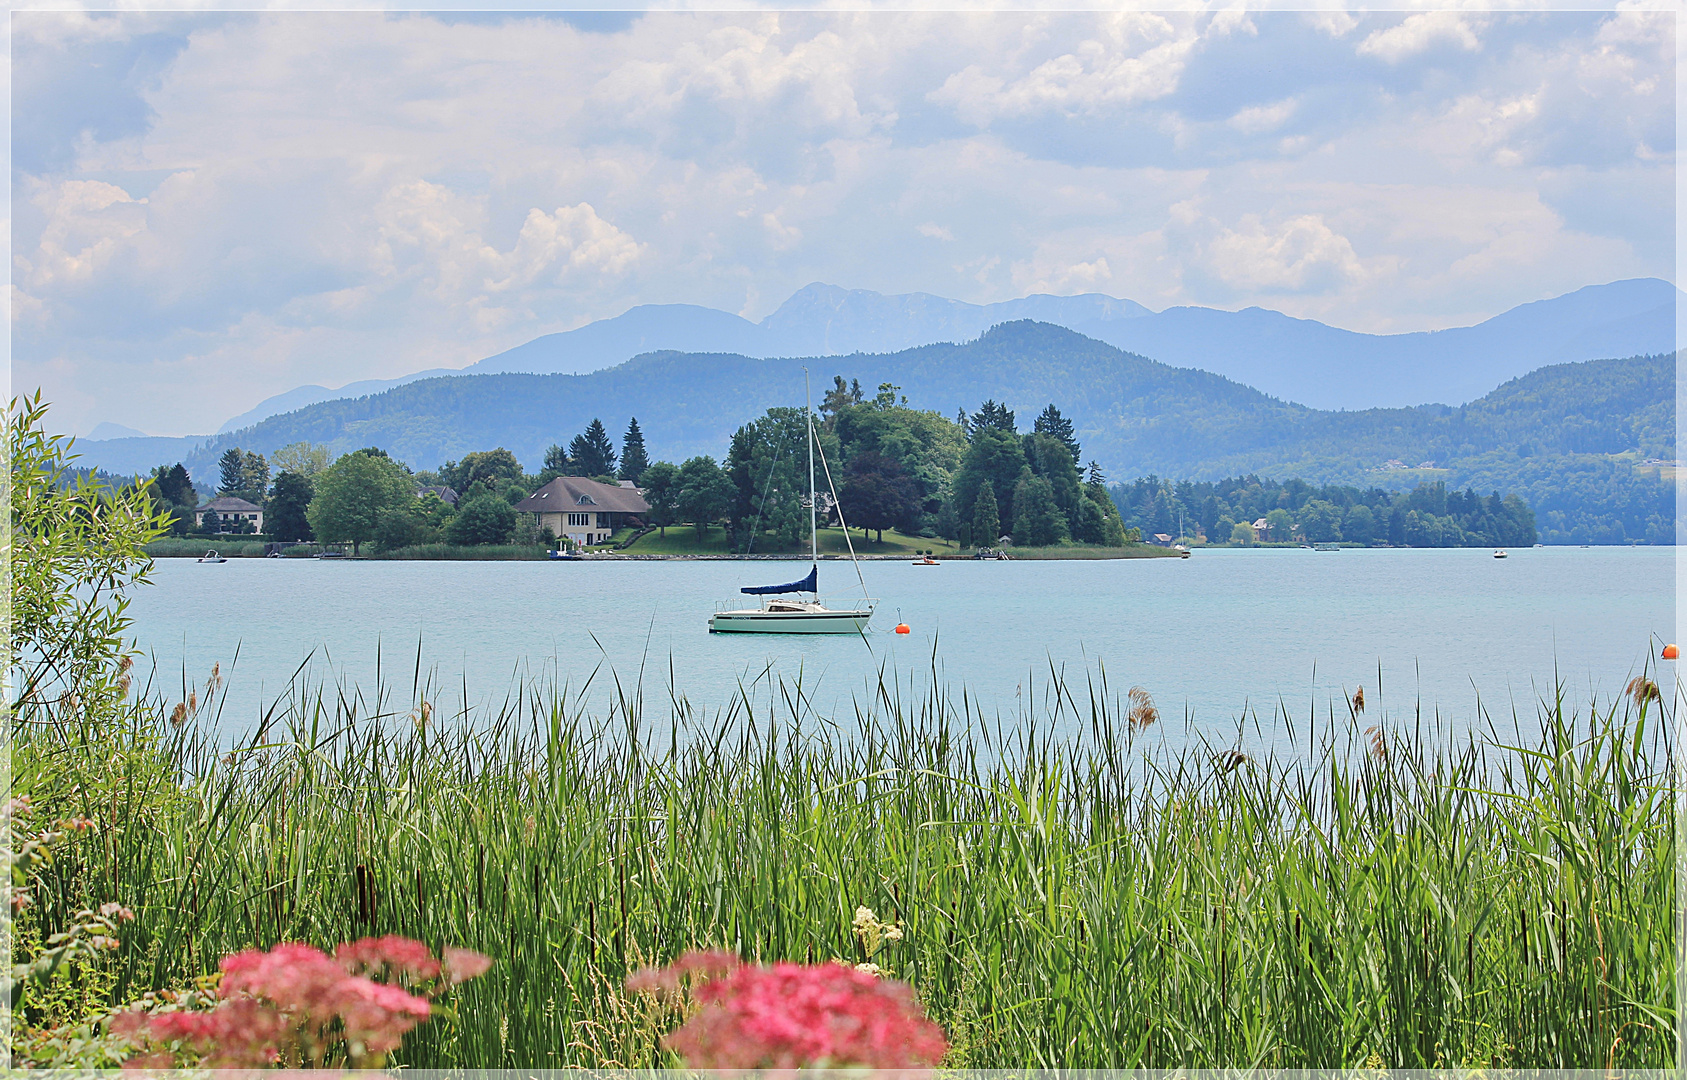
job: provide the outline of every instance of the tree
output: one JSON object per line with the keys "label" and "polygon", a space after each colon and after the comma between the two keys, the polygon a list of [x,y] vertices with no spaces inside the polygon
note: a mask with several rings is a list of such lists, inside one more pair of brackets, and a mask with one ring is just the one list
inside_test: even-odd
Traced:
{"label": "tree", "polygon": [[999,405],[992,400],[987,400],[981,407],[979,412],[973,414],[970,420],[969,428],[974,435],[981,430],[992,430],[1013,434],[1017,433],[1014,413],[1004,405]]}
{"label": "tree", "polygon": [[[808,417],[801,408],[778,407],[734,432],[725,469],[735,491],[730,513],[739,550],[750,550],[758,538],[751,534],[770,530],[778,547],[792,548],[806,539],[809,517],[805,504],[808,493],[807,455]],[[822,429],[816,430],[822,440],[836,439]]]}
{"label": "tree", "polygon": [[1023,546],[1049,546],[1069,539],[1068,519],[1057,503],[1052,485],[1046,477],[1035,475],[1028,464],[1023,468],[1015,489],[1013,537],[1015,544]]}
{"label": "tree", "polygon": [[710,456],[697,456],[688,460],[680,466],[677,482],[678,490],[675,501],[679,516],[695,525],[699,540],[703,537],[705,528],[716,521],[730,509],[736,490],[730,478],[722,471]]}
{"label": "tree", "polygon": [[307,479],[321,472],[329,463],[328,447],[301,440],[282,447],[271,455],[271,464],[277,473],[290,472]]}
{"label": "tree", "polygon": [[1232,528],[1230,540],[1243,546],[1252,546],[1255,540],[1255,534],[1251,524],[1244,522],[1236,522]]}
{"label": "tree", "polygon": [[632,481],[636,484],[638,479],[649,466],[644,438],[636,417],[632,417],[623,438],[620,460],[619,479]]}
{"label": "tree", "polygon": [[490,451],[472,452],[464,456],[461,462],[447,462],[440,470],[441,480],[460,493],[467,494],[471,486],[478,482],[487,490],[498,491],[508,482],[522,479],[523,471],[512,452],[502,447]]}
{"label": "tree", "polygon": [[947,497],[942,499],[935,523],[935,530],[939,536],[946,540],[953,542],[958,540],[961,523],[955,509],[953,497]]}
{"label": "tree", "polygon": [[1307,540],[1316,543],[1335,542],[1342,539],[1341,524],[1342,517],[1340,508],[1324,499],[1311,499],[1302,506],[1299,512],[1301,530]]}
{"label": "tree", "polygon": [[220,473],[219,493],[229,495],[245,490],[246,475],[244,455],[239,448],[231,447],[222,454],[218,461]]}
{"label": "tree", "polygon": [[74,475],[69,470],[70,439],[45,433],[46,406],[38,391],[34,398],[14,399],[4,415],[10,455],[10,691],[8,723],[37,723],[57,716],[78,731],[97,730],[82,724],[102,722],[119,703],[128,686],[122,663],[131,623],[124,598],[134,585],[148,583],[152,564],[143,547],[168,528],[168,517],[139,486],[115,491],[86,474]]}
{"label": "tree", "polygon": [[170,529],[174,534],[182,535],[195,529],[195,511],[199,502],[199,497],[184,466],[179,462],[170,467],[160,465],[153,470],[149,491],[156,506],[171,515]]}
{"label": "tree", "polygon": [[644,491],[644,497],[650,508],[648,516],[649,523],[659,527],[661,536],[665,538],[665,527],[677,521],[677,501],[680,471],[673,463],[657,462],[649,467],[639,478],[637,483]]}
{"label": "tree", "polygon": [[574,475],[586,477],[612,476],[616,470],[616,452],[600,419],[594,418],[584,433],[573,438],[568,449],[570,472]]}
{"label": "tree", "polygon": [[852,405],[860,404],[862,399],[861,389],[857,381],[853,393],[841,375],[835,375],[833,387],[825,392],[822,402],[817,411],[826,418],[825,422],[829,424],[840,411]]}
{"label": "tree", "polygon": [[543,476],[546,482],[560,475],[568,475],[569,464],[566,451],[559,445],[553,444],[546,450],[543,460]]}
{"label": "tree", "polygon": [[1293,520],[1287,511],[1281,508],[1274,508],[1265,515],[1270,532],[1269,540],[1276,542],[1285,542],[1293,539],[1294,525]]}
{"label": "tree", "polygon": [[[971,442],[954,477],[953,487],[959,507],[970,508],[976,506],[980,485],[993,487],[993,498],[1004,520],[1011,520],[1013,491],[1021,469],[1026,464],[1022,440],[1015,434],[997,427],[975,427]],[[986,542],[975,529],[975,537],[983,546]]]}
{"label": "tree", "polygon": [[993,546],[1000,534],[1000,522],[997,503],[992,485],[985,483],[978,486],[972,521],[972,536],[974,543],[981,547]]}
{"label": "tree", "polygon": [[1071,455],[1074,467],[1081,461],[1081,446],[1076,438],[1072,422],[1063,416],[1055,405],[1050,403],[1034,422],[1034,432],[1050,436],[1060,441]]}
{"label": "tree", "polygon": [[1056,504],[1070,523],[1075,522],[1080,502],[1080,478],[1067,446],[1055,436],[1047,433],[1035,432],[1025,438],[1025,457],[1034,474],[1047,480],[1050,485]]}
{"label": "tree", "polygon": [[279,541],[312,540],[314,533],[307,515],[308,507],[314,495],[314,484],[310,478],[290,471],[282,471],[276,476],[271,494],[266,504],[265,527],[270,536]]}
{"label": "tree", "polygon": [[264,456],[247,450],[243,455],[242,462],[243,491],[248,493],[248,500],[262,505],[270,482],[270,467]]}
{"label": "tree", "polygon": [[467,545],[507,544],[516,524],[516,512],[508,502],[491,492],[482,492],[460,503],[455,514],[446,528],[446,537],[452,544]]}
{"label": "tree", "polygon": [[1369,544],[1375,536],[1376,526],[1375,517],[1371,509],[1363,504],[1358,504],[1348,509],[1342,521],[1341,534],[1347,541],[1365,544]]}
{"label": "tree", "polygon": [[409,473],[400,465],[384,455],[376,456],[363,450],[343,456],[316,478],[314,495],[307,510],[307,518],[318,539],[326,543],[351,542],[356,553],[361,544],[373,540],[383,511],[405,506],[414,496],[414,485]]}
{"label": "tree", "polygon": [[851,461],[839,498],[846,519],[865,530],[870,528],[878,531],[878,541],[882,542],[884,529],[905,523],[918,509],[918,490],[895,461],[880,454],[868,452],[857,454]]}

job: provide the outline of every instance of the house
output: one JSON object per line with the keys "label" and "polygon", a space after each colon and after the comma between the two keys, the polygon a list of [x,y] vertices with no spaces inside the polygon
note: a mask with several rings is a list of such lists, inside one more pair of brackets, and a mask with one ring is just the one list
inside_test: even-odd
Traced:
{"label": "house", "polygon": [[1168,547],[1172,545],[1173,539],[1169,534],[1161,533],[1155,533],[1152,537],[1152,542],[1160,546],[1164,546]]}
{"label": "house", "polygon": [[535,513],[539,529],[549,528],[554,535],[584,546],[606,542],[616,529],[636,523],[649,512],[649,506],[636,488],[602,483],[579,477],[558,477],[515,506],[516,511]]}
{"label": "house", "polygon": [[1256,542],[1265,542],[1270,539],[1271,527],[1269,523],[1265,517],[1261,517],[1252,523],[1251,527],[1254,533],[1254,538]]}
{"label": "house", "polygon": [[419,489],[417,493],[418,498],[431,494],[437,497],[448,506],[456,506],[459,499],[459,493],[449,486],[426,486]]}
{"label": "house", "polygon": [[203,532],[234,533],[246,532],[259,533],[263,532],[263,509],[238,497],[224,496],[212,500],[195,510],[196,527]]}

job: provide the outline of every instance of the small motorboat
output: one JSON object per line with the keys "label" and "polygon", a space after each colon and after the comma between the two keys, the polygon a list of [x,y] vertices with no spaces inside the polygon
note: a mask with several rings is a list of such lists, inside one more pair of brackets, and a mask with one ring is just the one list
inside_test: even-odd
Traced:
{"label": "small motorboat", "polygon": [[920,559],[912,561],[912,565],[921,566],[934,566],[941,565],[939,561],[929,556],[925,556]]}
{"label": "small motorboat", "polygon": [[205,555],[196,560],[198,563],[226,563],[227,558],[220,556],[216,550],[208,550]]}
{"label": "small motorboat", "polygon": [[1498,549],[1493,554],[1494,559],[1504,559],[1508,557],[1508,555],[1506,551],[1502,549]]}
{"label": "small motorboat", "polygon": [[558,550],[551,550],[548,555],[549,559],[553,561],[581,561],[582,557],[578,554],[568,553]]}

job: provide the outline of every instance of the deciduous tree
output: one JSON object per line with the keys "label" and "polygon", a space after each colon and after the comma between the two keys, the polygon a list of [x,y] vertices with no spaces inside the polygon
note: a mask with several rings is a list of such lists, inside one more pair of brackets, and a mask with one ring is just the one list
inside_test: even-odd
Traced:
{"label": "deciduous tree", "polygon": [[316,478],[314,495],[307,510],[307,517],[319,540],[329,543],[351,542],[356,554],[360,545],[374,539],[382,512],[406,505],[414,496],[413,479],[403,467],[386,456],[374,456],[364,450],[343,456]]}
{"label": "deciduous tree", "polygon": [[644,491],[644,497],[651,510],[647,516],[648,523],[658,527],[664,539],[666,525],[674,523],[677,519],[680,470],[670,462],[656,462],[639,477],[638,484]]}

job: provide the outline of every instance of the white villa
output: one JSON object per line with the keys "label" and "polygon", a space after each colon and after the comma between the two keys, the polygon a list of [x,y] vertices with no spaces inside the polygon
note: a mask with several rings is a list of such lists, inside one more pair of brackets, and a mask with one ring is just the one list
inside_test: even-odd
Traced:
{"label": "white villa", "polygon": [[251,533],[263,532],[263,510],[258,506],[237,497],[224,496],[212,500],[195,510],[196,525],[201,531],[214,532],[235,532],[248,531],[243,527],[249,524]]}
{"label": "white villa", "polygon": [[649,513],[649,505],[628,481],[621,486],[610,485],[579,477],[558,477],[515,506],[516,511],[534,513],[540,530],[549,527],[558,538],[566,538],[581,547],[606,542],[615,530]]}

